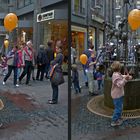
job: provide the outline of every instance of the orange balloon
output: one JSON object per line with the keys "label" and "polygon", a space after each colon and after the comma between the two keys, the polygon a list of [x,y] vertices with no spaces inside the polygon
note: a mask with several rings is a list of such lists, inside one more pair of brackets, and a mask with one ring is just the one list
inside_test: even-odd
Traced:
{"label": "orange balloon", "polygon": [[88,59],[86,55],[85,54],[81,54],[83,55],[80,55],[80,61],[84,66],[86,64]]}
{"label": "orange balloon", "polygon": [[9,45],[9,41],[7,40],[4,41],[4,46],[7,48]]}
{"label": "orange balloon", "polygon": [[140,26],[140,10],[136,9],[133,9],[133,10],[129,12],[128,18],[128,22],[132,30],[135,30],[139,28]]}
{"label": "orange balloon", "polygon": [[13,13],[10,13],[6,15],[4,19],[4,26],[6,29],[7,30],[11,32],[17,25],[18,24],[18,20],[17,16]]}

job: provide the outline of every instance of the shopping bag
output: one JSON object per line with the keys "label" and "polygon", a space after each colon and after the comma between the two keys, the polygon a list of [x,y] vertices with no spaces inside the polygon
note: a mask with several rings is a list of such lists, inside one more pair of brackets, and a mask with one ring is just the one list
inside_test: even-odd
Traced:
{"label": "shopping bag", "polygon": [[51,80],[51,84],[52,83],[55,85],[60,85],[64,83],[65,81],[64,82],[64,78],[63,74],[62,69],[59,68],[58,70],[55,66],[55,68],[52,75],[50,79]]}

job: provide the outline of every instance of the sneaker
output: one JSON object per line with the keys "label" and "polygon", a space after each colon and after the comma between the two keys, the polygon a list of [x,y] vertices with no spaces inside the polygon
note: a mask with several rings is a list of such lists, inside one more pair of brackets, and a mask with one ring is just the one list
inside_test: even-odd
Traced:
{"label": "sneaker", "polygon": [[29,83],[26,83],[27,86],[33,86]]}
{"label": "sneaker", "polygon": [[116,121],[112,121],[111,124],[112,127],[116,126],[120,126],[123,122],[123,121],[124,120],[120,119]]}
{"label": "sneaker", "polygon": [[5,82],[3,80],[3,85],[5,85]]}
{"label": "sneaker", "polygon": [[19,85],[17,84],[14,86],[19,87]]}

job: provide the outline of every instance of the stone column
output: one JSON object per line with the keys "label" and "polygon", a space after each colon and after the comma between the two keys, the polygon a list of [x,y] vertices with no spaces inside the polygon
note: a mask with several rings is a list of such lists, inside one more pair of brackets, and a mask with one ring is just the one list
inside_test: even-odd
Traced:
{"label": "stone column", "polygon": [[34,11],[33,26],[33,46],[36,51],[37,49],[40,44],[40,23],[37,23],[37,14],[41,13],[41,0],[34,0]]}

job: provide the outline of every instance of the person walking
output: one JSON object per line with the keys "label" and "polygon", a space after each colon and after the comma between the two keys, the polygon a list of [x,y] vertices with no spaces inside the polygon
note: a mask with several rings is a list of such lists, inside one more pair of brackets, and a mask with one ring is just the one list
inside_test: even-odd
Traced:
{"label": "person walking", "polygon": [[[89,47],[89,48],[84,51],[83,54],[85,54],[89,60],[89,57],[91,57],[91,54],[94,53],[94,44],[93,46],[90,42]],[[88,86],[88,78],[86,70],[87,69],[87,65],[82,65],[83,69],[84,76],[85,86],[89,87]]]}
{"label": "person walking", "polygon": [[24,69],[22,73],[19,78],[19,82],[20,84],[25,75],[27,75],[26,80],[26,85],[31,85],[29,84],[31,73],[33,62],[33,51],[32,46],[33,46],[31,41],[28,41],[26,44],[26,45],[22,53],[22,57],[23,63],[24,66],[25,64]]}
{"label": "person walking", "polygon": [[123,105],[124,91],[124,87],[127,81],[132,79],[132,76],[128,75],[130,74],[124,75],[123,75],[120,73],[121,69],[121,63],[118,61],[114,61],[112,65],[111,64],[112,71],[113,69],[112,81],[111,96],[113,100],[114,108],[114,112],[112,118],[111,126],[118,126],[122,124],[123,123],[123,119],[122,121],[121,117],[123,109]]}
{"label": "person walking", "polygon": [[18,66],[17,68],[18,62],[18,52],[17,54],[18,47],[16,46],[10,51],[9,52],[7,55],[7,58],[8,72],[4,78],[3,83],[3,85],[5,85],[7,80],[10,76],[12,72],[13,69],[14,72],[14,81],[13,82],[15,87],[19,87],[19,85],[17,83],[17,72]]}
{"label": "person walking", "polygon": [[[53,66],[57,64],[57,67],[54,69],[57,71],[61,71],[62,73],[62,66],[64,55],[63,57],[62,50],[62,45],[61,41],[58,41],[56,44],[56,56],[54,60],[52,62],[51,60],[51,65],[53,65]],[[51,104],[57,104],[58,102],[58,91],[59,93],[58,89],[59,91],[58,86],[60,85],[57,85],[52,82],[51,81],[52,92],[53,90],[52,99],[53,100],[49,100],[48,103]]]}
{"label": "person walking", "polygon": [[22,56],[22,52],[25,46],[25,45],[24,41],[23,44],[22,42],[18,51],[17,50],[19,60],[18,61],[18,66],[17,75],[17,79],[19,79],[20,74],[24,65],[23,63]]}

